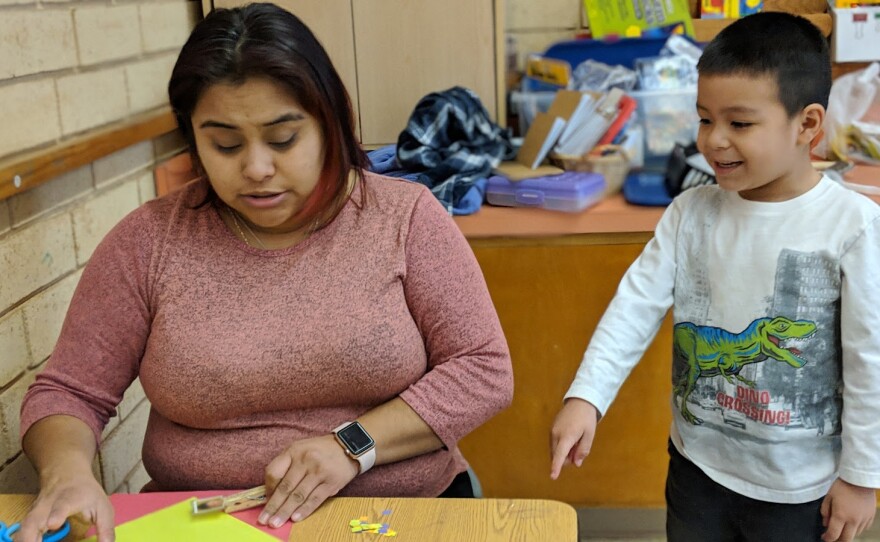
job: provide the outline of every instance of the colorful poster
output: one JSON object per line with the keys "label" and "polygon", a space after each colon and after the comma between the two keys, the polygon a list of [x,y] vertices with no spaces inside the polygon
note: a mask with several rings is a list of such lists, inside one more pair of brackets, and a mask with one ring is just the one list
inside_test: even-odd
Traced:
{"label": "colorful poster", "polygon": [[689,11],[688,0],[584,0],[590,28],[593,38],[600,39],[611,37],[626,38],[639,37],[649,29],[665,29],[682,32],[693,37],[693,26]]}

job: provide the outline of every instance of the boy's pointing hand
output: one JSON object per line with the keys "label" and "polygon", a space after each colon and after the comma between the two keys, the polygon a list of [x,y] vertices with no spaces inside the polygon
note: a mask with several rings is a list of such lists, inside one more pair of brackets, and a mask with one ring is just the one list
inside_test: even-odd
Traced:
{"label": "boy's pointing hand", "polygon": [[557,479],[563,466],[567,464],[573,464],[579,467],[590,451],[599,416],[598,411],[591,403],[580,399],[571,398],[566,400],[565,404],[556,417],[551,432],[551,479]]}

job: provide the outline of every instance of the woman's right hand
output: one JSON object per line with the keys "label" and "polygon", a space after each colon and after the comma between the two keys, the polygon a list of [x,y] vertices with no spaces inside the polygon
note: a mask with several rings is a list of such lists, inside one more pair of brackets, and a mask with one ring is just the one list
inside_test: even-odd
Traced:
{"label": "woman's right hand", "polygon": [[101,486],[92,474],[90,466],[77,466],[69,465],[59,465],[50,472],[43,472],[41,478],[41,490],[31,509],[21,524],[21,529],[15,536],[16,542],[39,542],[42,538],[42,534],[59,529],[69,517],[78,516],[84,521],[95,526],[97,535],[97,542],[114,542],[114,511],[108,497]]}
{"label": "woman's right hand", "polygon": [[596,407],[590,403],[581,399],[569,398],[557,415],[551,431],[551,479],[557,479],[563,466],[567,464],[572,464],[579,466],[589,453],[594,436],[599,416]]}

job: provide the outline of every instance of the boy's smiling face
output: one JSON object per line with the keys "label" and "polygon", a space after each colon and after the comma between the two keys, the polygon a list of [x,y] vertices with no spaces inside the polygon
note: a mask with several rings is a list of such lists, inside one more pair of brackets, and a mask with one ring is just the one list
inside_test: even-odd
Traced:
{"label": "boy's smiling face", "polygon": [[758,76],[737,74],[725,75],[700,75],[698,83],[697,106],[700,122],[697,145],[715,172],[718,185],[725,190],[738,192],[743,198],[758,201],[782,201],[799,196],[814,186],[822,176],[812,168],[809,159],[809,144],[820,128],[825,110],[819,104],[812,104],[790,118],[779,98],[777,84],[774,77],[767,75]]}

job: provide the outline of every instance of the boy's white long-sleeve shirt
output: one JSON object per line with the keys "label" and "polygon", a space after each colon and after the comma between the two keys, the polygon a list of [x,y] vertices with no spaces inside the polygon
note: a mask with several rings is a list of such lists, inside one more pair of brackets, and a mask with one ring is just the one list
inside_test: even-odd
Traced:
{"label": "boy's white long-sleeve shirt", "polygon": [[880,206],[824,177],[817,186],[799,197],[783,202],[753,202],[714,186],[691,189],[679,196],[664,213],[650,242],[622,279],[619,289],[597,327],[567,397],[584,398],[604,414],[622,384],[656,334],[669,307],[674,306],[673,407],[672,441],[679,451],[720,484],[740,494],[769,502],[804,503],[824,496],[837,476],[857,486],[880,488],[880,288],[875,277],[880,276]]}

